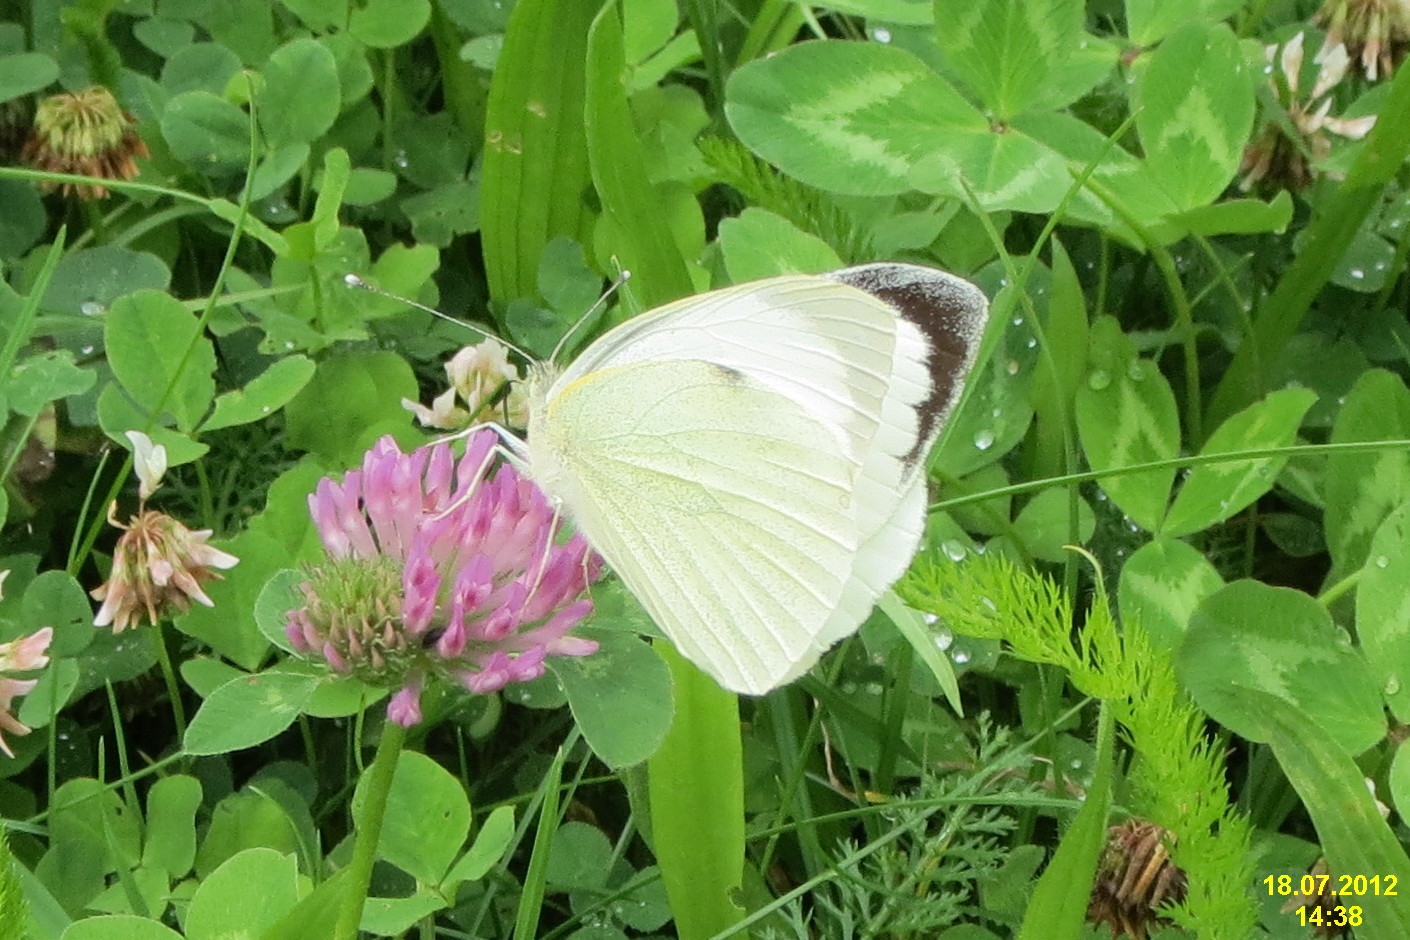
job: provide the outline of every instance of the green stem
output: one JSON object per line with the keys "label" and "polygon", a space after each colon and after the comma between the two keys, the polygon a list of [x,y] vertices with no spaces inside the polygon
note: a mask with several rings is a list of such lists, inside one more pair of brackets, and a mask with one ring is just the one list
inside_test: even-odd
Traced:
{"label": "green stem", "polygon": [[1317,598],[1318,602],[1324,606],[1329,608],[1339,599],[1357,586],[1363,575],[1365,569],[1358,569],[1326,589]]}
{"label": "green stem", "polygon": [[179,684],[167,646],[167,638],[164,620],[159,620],[155,626],[156,632],[155,643],[159,663],[170,701],[177,734],[178,741],[184,741],[187,725],[187,720]]}
{"label": "green stem", "polygon": [[107,18],[118,5],[118,0],[81,0],[65,7],[60,14],[60,19],[72,37],[84,48],[91,81],[117,91],[122,66],[121,57],[113,44],[107,37]]}
{"label": "green stem", "polygon": [[312,729],[307,715],[300,715],[297,723],[305,752],[305,763],[317,780],[320,770],[320,763],[317,744],[314,738]]}
{"label": "green stem", "polygon": [[394,173],[398,168],[397,163],[398,158],[396,136],[394,132],[396,118],[401,98],[396,69],[396,59],[394,50],[388,49],[383,51],[380,62],[381,70],[378,74],[378,87],[382,100],[382,125],[383,155],[384,169]]}
{"label": "green stem", "polygon": [[779,837],[793,827],[803,863],[803,871],[813,873],[824,870],[829,862],[815,819],[820,815],[805,780],[812,769],[810,762],[818,752],[814,746],[822,710],[814,710],[811,717],[807,714],[806,697],[796,691],[767,696],[763,703],[773,717],[770,723],[780,764],[777,817],[775,825],[779,831],[769,838],[762,853],[761,870],[767,870],[777,849]]}
{"label": "green stem", "polygon": [[459,51],[462,41],[453,24],[443,11],[444,0],[437,0],[433,7],[430,31],[435,46],[444,99],[448,110],[454,115],[458,125],[470,141],[474,152],[482,150],[487,100],[487,84],[481,80],[478,67],[460,58]]}
{"label": "green stem", "polygon": [[742,65],[776,51],[790,43],[805,19],[797,4],[780,0],[764,0],[757,15],[753,17],[747,34],[738,54],[736,65]]}
{"label": "green stem", "polygon": [[386,807],[398,760],[406,735],[406,728],[389,720],[383,726],[381,738],[366,782],[366,793],[357,827],[356,843],[348,870],[349,874],[334,940],[356,940],[358,928],[366,901]]}
{"label": "green stem", "polygon": [[1198,361],[1197,336],[1191,306],[1172,255],[1132,212],[1099,183],[1089,180],[1088,185],[1097,196],[1116,213],[1118,217],[1136,233],[1147,249],[1147,257],[1155,264],[1165,283],[1173,309],[1175,327],[1181,336],[1185,360],[1184,365],[1186,385],[1186,429],[1189,439],[1202,441],[1203,413]]}
{"label": "green stem", "polygon": [[1190,303],[1171,253],[1163,245],[1149,244],[1149,251],[1166,284],[1174,312],[1176,331],[1181,335],[1184,352],[1184,364],[1186,392],[1186,429],[1189,440],[1203,441],[1203,413],[1197,343],[1197,335]]}
{"label": "green stem", "polygon": [[716,123],[720,125],[724,99],[724,90],[727,68],[720,42],[720,5],[714,0],[693,0],[685,4],[685,18],[691,29],[696,33],[711,92],[710,110]]}

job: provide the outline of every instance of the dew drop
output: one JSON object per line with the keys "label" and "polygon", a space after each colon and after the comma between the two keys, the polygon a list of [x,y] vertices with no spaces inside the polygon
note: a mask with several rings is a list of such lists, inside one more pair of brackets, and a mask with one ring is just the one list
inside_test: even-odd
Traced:
{"label": "dew drop", "polygon": [[951,655],[952,660],[957,664],[962,665],[967,664],[971,658],[971,654],[964,650],[956,650]]}
{"label": "dew drop", "polygon": [[947,631],[938,631],[934,638],[934,643],[938,650],[943,652],[948,651],[953,644],[954,640],[954,635]]}
{"label": "dew drop", "polygon": [[889,43],[892,39],[892,35],[889,29],[879,27],[873,30],[873,36],[874,40],[880,43]]}
{"label": "dew drop", "polygon": [[1383,689],[1385,696],[1393,696],[1399,693],[1401,686],[1401,681],[1397,675],[1391,674],[1386,680]]}
{"label": "dew drop", "polygon": [[989,430],[981,430],[976,433],[974,437],[974,446],[981,451],[985,451],[992,447],[995,442],[995,436],[993,432]]}
{"label": "dew drop", "polygon": [[80,305],[80,311],[85,316],[95,316],[106,312],[106,306],[95,301],[87,301]]}
{"label": "dew drop", "polygon": [[1351,278],[1355,280],[1360,280],[1365,278],[1365,271],[1360,268],[1352,268],[1348,273]]}
{"label": "dew drop", "polygon": [[1111,382],[1111,377],[1109,373],[1104,370],[1099,369],[1090,373],[1087,380],[1089,388],[1095,391],[1103,390],[1110,386]]}
{"label": "dew drop", "polygon": [[1389,558],[1383,554],[1376,557],[1374,562],[1376,566],[1381,569],[1386,569],[1389,564]]}
{"label": "dew drop", "polygon": [[1020,370],[1020,363],[1015,359],[1010,359],[1006,365],[1006,371],[1010,376],[1017,375]]}
{"label": "dew drop", "polygon": [[957,540],[947,540],[941,544],[941,550],[950,561],[958,562],[964,560],[968,553],[965,545]]}
{"label": "dew drop", "polygon": [[1133,381],[1138,382],[1144,381],[1147,375],[1145,364],[1139,360],[1132,361],[1127,370],[1129,378]]}

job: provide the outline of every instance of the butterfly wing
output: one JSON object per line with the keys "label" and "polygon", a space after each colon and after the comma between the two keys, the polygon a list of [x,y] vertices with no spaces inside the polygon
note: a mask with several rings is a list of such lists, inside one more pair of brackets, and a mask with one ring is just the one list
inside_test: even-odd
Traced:
{"label": "butterfly wing", "polygon": [[[779,684],[795,663],[817,660],[815,635],[839,604],[859,541],[848,504],[853,465],[833,450],[816,446],[830,432],[794,403],[739,374],[698,360],[635,363],[597,371],[582,378],[553,402],[548,431],[535,427],[529,445],[536,474],[682,653],[731,689],[758,695]],[[642,403],[624,410],[624,400]]]}
{"label": "butterfly wing", "polygon": [[[879,596],[906,571],[924,532],[926,496],[923,461],[960,400],[979,353],[988,320],[988,300],[972,283],[944,272],[913,264],[876,263],[836,271],[827,278],[855,287],[887,307],[903,337],[896,350],[894,366],[882,404],[880,420],[855,491],[857,521],[863,540],[854,562],[853,573],[836,610],[819,634],[827,646],[851,634],[869,614]],[[919,360],[925,371],[924,379],[917,379],[913,356],[918,344],[926,350]],[[890,468],[899,457],[901,472],[893,490]]]}
{"label": "butterfly wing", "polygon": [[869,293],[869,280],[906,283],[939,277],[967,288],[956,325],[964,370],[970,367],[984,323],[983,296],[963,281],[915,266],[879,265],[839,272],[835,279],[802,276],[775,278],[688,298],[629,321],[595,342],[555,381],[531,395],[530,448],[535,477],[557,498],[680,650],[730,689],[759,695],[805,672],[830,644],[855,630],[883,590],[904,570],[921,536],[924,506],[922,459],[959,392],[962,375],[939,392],[931,370],[938,348],[932,324],[913,322],[894,300]]}

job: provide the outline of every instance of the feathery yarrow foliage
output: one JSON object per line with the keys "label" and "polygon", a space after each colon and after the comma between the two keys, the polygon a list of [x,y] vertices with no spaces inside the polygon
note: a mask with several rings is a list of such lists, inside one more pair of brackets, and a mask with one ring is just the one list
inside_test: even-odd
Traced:
{"label": "feathery yarrow foliage", "polygon": [[958,565],[936,552],[921,558],[897,589],[909,605],[938,617],[953,633],[1002,640],[1019,659],[1062,667],[1076,689],[1108,703],[1135,755],[1130,775],[1133,790],[1132,811],[1168,829],[1174,835],[1170,851],[1189,879],[1185,901],[1160,912],[1179,925],[1199,931],[1200,936],[1241,940],[1251,934],[1257,917],[1251,891],[1250,823],[1229,804],[1221,746],[1204,735],[1204,718],[1180,688],[1169,658],[1153,649],[1140,623],[1129,619],[1118,626],[1101,584],[1080,626],[1071,601],[1052,579],[1021,570],[1002,557],[982,556]]}
{"label": "feathery yarrow foliage", "polygon": [[783,907],[791,933],[772,926],[762,934],[771,940],[827,938],[933,936],[946,928],[994,916],[979,899],[980,885],[991,879],[1012,857],[1008,846],[1018,822],[1013,807],[1042,797],[1040,786],[1027,772],[1034,757],[1028,748],[1015,746],[1007,729],[993,726],[987,714],[977,716],[977,740],[971,764],[962,770],[939,770],[928,766],[916,786],[868,809],[886,821],[879,837],[862,846],[847,840],[830,853],[829,881]]}
{"label": "feathery yarrow foliage", "polygon": [[814,234],[832,247],[844,262],[868,261],[872,256],[856,223],[825,194],[779,172],[735,142],[717,137],[703,137],[697,143],[702,156],[728,185],[739,192],[748,206],[769,211],[793,223],[801,230]]}

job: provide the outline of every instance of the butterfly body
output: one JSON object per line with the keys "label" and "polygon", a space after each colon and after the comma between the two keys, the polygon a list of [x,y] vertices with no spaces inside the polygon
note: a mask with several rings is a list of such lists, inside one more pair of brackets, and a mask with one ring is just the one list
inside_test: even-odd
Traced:
{"label": "butterfly body", "polygon": [[592,343],[565,371],[540,366],[530,377],[529,456],[535,480],[556,499],[681,652],[731,690],[760,695],[801,675],[832,644],[856,630],[882,592],[907,568],[925,523],[924,456],[954,406],[976,355],[988,313],[982,293],[967,283],[937,270],[880,263],[823,276],[784,276],[726,288],[678,301],[629,320]]}

